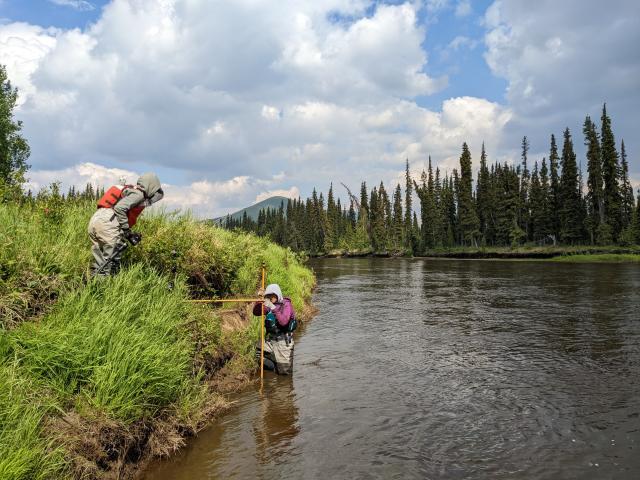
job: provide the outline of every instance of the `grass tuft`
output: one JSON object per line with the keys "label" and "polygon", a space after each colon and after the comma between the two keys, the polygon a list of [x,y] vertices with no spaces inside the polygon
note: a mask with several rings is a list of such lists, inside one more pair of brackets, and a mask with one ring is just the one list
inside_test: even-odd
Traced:
{"label": "grass tuft", "polygon": [[21,377],[16,366],[0,364],[0,478],[18,480],[34,480],[56,478],[66,478],[66,466],[62,451],[53,447],[50,442],[41,437],[41,430],[44,417],[52,408],[45,404],[46,399],[42,395],[42,391],[31,382]]}
{"label": "grass tuft", "polygon": [[640,254],[605,253],[603,254],[586,254],[564,255],[555,257],[551,259],[553,262],[566,263],[640,263]]}

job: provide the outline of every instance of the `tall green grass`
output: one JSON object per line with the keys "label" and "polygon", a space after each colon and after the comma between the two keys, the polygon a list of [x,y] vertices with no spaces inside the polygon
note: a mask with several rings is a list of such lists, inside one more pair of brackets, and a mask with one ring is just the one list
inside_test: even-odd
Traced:
{"label": "tall green grass", "polygon": [[38,480],[66,478],[65,463],[62,451],[53,447],[41,434],[43,420],[50,409],[42,394],[42,390],[20,376],[15,366],[0,363],[0,478],[16,480]]}
{"label": "tall green grass", "polygon": [[93,210],[86,204],[66,204],[64,215],[52,217],[47,211],[38,204],[1,204],[0,209],[0,323],[11,326],[41,312],[43,308],[55,301],[61,293],[78,287],[91,257],[86,230],[87,224]]}
{"label": "tall green grass", "polygon": [[188,318],[190,305],[184,302],[185,288],[180,282],[173,291],[168,291],[166,278],[144,269],[140,266],[136,266],[113,278],[98,280],[62,299],[48,317],[41,323],[25,323],[12,333],[14,352],[22,368],[45,382],[62,396],[78,394],[88,399],[90,403],[117,418],[128,421],[151,415],[176,400],[181,392],[190,386],[189,376],[193,349],[185,329],[179,328]]}
{"label": "tall green grass", "polygon": [[640,263],[640,254],[604,253],[602,254],[581,254],[557,256],[552,258],[551,261],[562,263]]}

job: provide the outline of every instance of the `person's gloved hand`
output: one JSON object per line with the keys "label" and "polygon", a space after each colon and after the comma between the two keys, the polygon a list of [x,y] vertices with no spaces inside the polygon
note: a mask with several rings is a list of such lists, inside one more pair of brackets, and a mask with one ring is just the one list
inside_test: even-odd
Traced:
{"label": "person's gloved hand", "polygon": [[265,299],[264,301],[264,305],[266,309],[272,310],[275,306],[269,299]]}
{"label": "person's gloved hand", "polygon": [[133,246],[137,245],[141,240],[142,239],[142,235],[140,233],[134,232],[129,229],[125,230],[123,234],[125,239]]}

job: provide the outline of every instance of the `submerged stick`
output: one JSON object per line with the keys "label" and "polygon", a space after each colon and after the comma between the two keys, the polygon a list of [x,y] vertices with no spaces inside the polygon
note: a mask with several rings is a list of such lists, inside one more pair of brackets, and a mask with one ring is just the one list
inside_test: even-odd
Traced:
{"label": "submerged stick", "polygon": [[[261,323],[260,327],[261,335],[261,352],[260,367],[261,383],[264,375],[264,332],[265,312],[264,301],[261,305]],[[262,292],[264,292],[265,286],[265,282],[266,268],[264,262],[262,265],[262,279],[261,284]]]}

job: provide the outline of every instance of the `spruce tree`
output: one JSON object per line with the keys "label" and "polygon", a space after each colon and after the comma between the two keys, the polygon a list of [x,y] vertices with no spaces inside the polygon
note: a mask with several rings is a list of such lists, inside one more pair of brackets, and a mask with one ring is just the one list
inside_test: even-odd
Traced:
{"label": "spruce tree", "polygon": [[273,228],[273,235],[272,237],[274,242],[280,245],[284,245],[286,240],[286,235],[284,202],[281,202],[280,206],[277,211]]}
{"label": "spruce tree", "polygon": [[564,132],[564,140],[561,160],[562,172],[560,182],[560,188],[561,210],[560,214],[561,222],[561,238],[565,243],[574,244],[580,240],[582,227],[581,222],[581,198],[579,187],[578,169],[570,132],[567,127]]}
{"label": "spruce tree", "polygon": [[620,174],[622,201],[622,225],[623,229],[627,227],[631,224],[635,198],[634,197],[633,188],[630,181],[629,174],[629,170],[624,140],[622,140],[620,150],[621,165]]}
{"label": "spruce tree", "polygon": [[602,170],[602,161],[599,138],[595,125],[587,115],[583,127],[583,131],[585,138],[588,177],[587,182],[588,191],[587,196],[587,225],[592,243],[607,243],[611,234],[606,233],[609,227],[605,225],[604,196]]}
{"label": "spruce tree", "polygon": [[361,182],[360,201],[360,208],[358,214],[358,219],[359,223],[363,226],[366,232],[368,237],[371,238],[371,230],[370,211],[369,200],[366,182]]}
{"label": "spruce tree", "polygon": [[419,244],[420,228],[418,223],[417,216],[415,212],[413,212],[412,220],[411,239],[411,243],[410,248],[412,252],[419,252]]}
{"label": "spruce tree", "polygon": [[497,201],[498,195],[497,191],[498,187],[495,171],[496,166],[492,164],[489,174],[487,190],[484,201],[486,205],[485,209],[486,213],[486,230],[487,244],[492,245],[496,245],[496,219]]}
{"label": "spruce tree", "polygon": [[636,205],[635,209],[634,222],[634,238],[636,244],[640,245],[640,189],[638,189]]}
{"label": "spruce tree", "polygon": [[449,179],[449,189],[451,193],[452,202],[451,205],[450,219],[452,228],[453,240],[452,245],[462,245],[463,240],[460,231],[460,177],[458,174],[458,170],[454,168]]}
{"label": "spruce tree", "polygon": [[320,212],[321,208],[320,201],[315,187],[312,192],[311,203],[310,208],[308,213],[309,217],[311,244],[311,253],[319,253],[324,246],[324,237],[322,216]]}
{"label": "spruce tree", "polygon": [[486,161],[486,156],[485,145],[483,141],[482,145],[476,192],[477,209],[481,235],[483,243],[489,243],[488,233],[489,227],[488,227],[492,214],[491,209],[490,198],[491,194],[490,189],[490,173]]}
{"label": "spruce tree", "polygon": [[541,184],[537,160],[534,164],[533,172],[531,176],[530,189],[528,197],[529,199],[531,216],[530,227],[530,235],[533,240],[537,241],[544,238],[543,230],[544,228],[544,216],[546,213],[544,206],[544,198],[542,186]]}
{"label": "spruce tree", "polygon": [[530,209],[528,195],[529,191],[530,173],[528,169],[528,162],[529,141],[525,135],[522,140],[521,149],[522,147],[521,157],[522,161],[521,166],[520,191],[519,198],[519,225],[525,234],[528,239],[529,237],[529,226],[530,216],[529,207]]}
{"label": "spruce tree", "polygon": [[500,245],[507,245],[516,246],[521,242],[524,237],[524,233],[518,223],[520,180],[517,169],[505,163],[504,165],[496,164],[495,168],[496,182],[496,243]]}
{"label": "spruce tree", "polygon": [[[360,203],[360,208],[356,225],[353,230],[353,235],[347,241],[350,249],[361,252],[372,249],[371,244],[369,221],[369,204],[366,184],[364,181],[361,186]],[[351,209],[353,209],[353,204]]]}
{"label": "spruce tree", "polygon": [[[451,204],[453,201],[449,186],[450,184],[448,175],[446,172],[442,182],[440,199],[441,205],[440,211],[441,219],[441,237],[440,242],[442,246],[448,247],[453,246],[453,230],[450,225],[451,213]],[[455,205],[452,206],[455,212]]]}
{"label": "spruce tree", "polygon": [[343,210],[341,203],[341,199],[339,197],[336,202],[334,216],[335,214],[335,220],[336,222],[335,229],[336,247],[340,239],[344,236],[347,220],[346,216],[347,212]]}
{"label": "spruce tree", "polygon": [[357,216],[352,202],[350,202],[350,206],[347,215],[348,222],[351,227],[355,228],[357,221]]}
{"label": "spruce tree", "polygon": [[376,213],[376,223],[375,227],[377,231],[376,236],[378,244],[378,250],[382,251],[386,251],[388,247],[388,235],[390,231],[390,227],[391,207],[388,195],[382,181],[381,180],[378,191],[378,210]]}
{"label": "spruce tree", "polygon": [[248,216],[246,211],[244,211],[242,217],[242,229],[248,231],[250,229]]}
{"label": "spruce tree", "polygon": [[435,215],[435,225],[434,229],[435,235],[435,247],[441,247],[444,243],[444,222],[443,206],[442,185],[440,175],[440,171],[438,167],[436,167],[434,182],[434,196],[436,212]]}
{"label": "spruce tree", "polygon": [[437,245],[437,241],[436,237],[438,217],[437,201],[435,187],[435,182],[432,165],[431,156],[428,157],[428,162],[427,188],[429,205],[428,222],[428,230],[429,242],[432,248]]}
{"label": "spruce tree", "polygon": [[304,227],[303,234],[305,250],[310,253],[314,253],[318,251],[318,246],[316,243],[316,237],[314,229],[316,228],[314,224],[314,207],[312,199],[308,197],[305,202],[304,207]]}
{"label": "spruce tree", "polygon": [[377,187],[374,187],[371,192],[369,198],[369,206],[370,240],[372,246],[375,251],[379,251],[380,244],[380,240],[378,236],[380,233],[378,226],[379,205]]}
{"label": "spruce tree", "polygon": [[[497,245],[503,245],[508,244],[509,233],[511,228],[510,217],[508,208],[509,192],[509,184],[507,176],[507,170],[509,167],[506,163],[503,165],[496,163],[493,169],[494,173],[494,177],[496,198],[496,208],[495,212],[496,222],[496,226],[495,237]],[[517,218],[517,210],[516,215]]]}
{"label": "spruce tree", "polygon": [[379,190],[383,198],[384,214],[384,225],[387,242],[388,243],[391,238],[392,231],[393,227],[392,208],[392,203],[389,195],[384,186],[382,181],[380,182]]}
{"label": "spruce tree", "polygon": [[553,215],[550,197],[550,187],[548,171],[546,162],[546,158],[543,158],[540,173],[540,183],[542,203],[542,212],[538,227],[539,239],[546,240],[549,235],[552,235],[553,231],[552,219]]}
{"label": "spruce tree", "polygon": [[552,215],[551,219],[552,233],[554,241],[559,240],[561,227],[561,221],[560,217],[561,205],[560,180],[559,171],[559,159],[557,146],[555,137],[552,133],[551,140],[549,161],[550,177],[550,202]]}
{"label": "spruce tree", "polygon": [[392,230],[393,242],[392,244],[395,251],[398,251],[402,249],[404,245],[404,221],[402,207],[402,194],[400,184],[397,184],[393,197],[393,212],[392,223],[393,227]]}
{"label": "spruce tree", "polygon": [[421,224],[421,250],[432,249],[436,243],[435,233],[436,229],[437,215],[436,204],[434,196],[435,192],[431,158],[429,156],[428,173],[423,170],[421,177],[421,184],[414,183],[414,188],[420,200]]}
{"label": "spruce tree", "polygon": [[583,242],[587,240],[588,234],[586,227],[587,225],[586,218],[587,220],[587,205],[586,198],[583,193],[584,189],[583,175],[582,162],[579,162],[579,186],[578,190],[580,199],[579,221],[580,229],[580,242]]}
{"label": "spruce tree", "polygon": [[611,228],[612,240],[616,241],[622,229],[622,211],[619,176],[619,159],[611,126],[611,121],[607,113],[605,104],[603,107],[601,119],[601,138],[602,164],[604,191],[604,208],[607,222]]}
{"label": "spruce tree", "polygon": [[421,174],[421,185],[414,181],[414,188],[420,202],[420,251],[422,252],[426,249],[431,248],[428,239],[428,215],[429,207],[427,183],[427,173],[423,170]]}
{"label": "spruce tree", "polygon": [[327,198],[327,211],[325,216],[325,226],[324,249],[326,252],[330,251],[337,247],[337,229],[339,220],[337,208],[334,198],[332,183],[331,183]]}
{"label": "spruce tree", "polygon": [[413,232],[412,217],[412,206],[413,184],[410,173],[408,157],[406,160],[405,175],[405,211],[404,228],[405,248],[411,250],[413,247],[412,236]]}
{"label": "spruce tree", "polygon": [[461,238],[465,245],[470,245],[477,246],[477,239],[479,235],[479,222],[475,208],[473,197],[472,187],[473,183],[472,175],[471,154],[465,141],[462,147],[462,153],[460,159],[460,165],[461,169],[458,192],[458,212]]}
{"label": "spruce tree", "polygon": [[318,238],[317,243],[321,252],[324,248],[325,242],[325,237],[327,233],[326,228],[326,212],[324,204],[324,196],[322,192],[321,192],[318,199],[318,203],[316,209],[316,220],[318,227],[318,232],[317,230]]}

